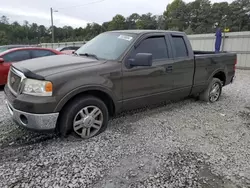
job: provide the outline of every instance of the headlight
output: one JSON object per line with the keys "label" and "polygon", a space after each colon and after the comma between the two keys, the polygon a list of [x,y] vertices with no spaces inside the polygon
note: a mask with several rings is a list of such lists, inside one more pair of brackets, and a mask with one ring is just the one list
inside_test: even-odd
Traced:
{"label": "headlight", "polygon": [[52,92],[53,86],[51,82],[50,81],[46,81],[30,79],[25,79],[24,82],[22,93],[30,95],[39,96],[52,96]]}

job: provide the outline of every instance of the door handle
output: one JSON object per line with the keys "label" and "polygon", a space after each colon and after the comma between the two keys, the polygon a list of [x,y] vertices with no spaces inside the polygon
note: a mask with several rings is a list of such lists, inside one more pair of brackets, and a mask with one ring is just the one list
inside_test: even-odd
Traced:
{"label": "door handle", "polygon": [[166,68],[166,72],[172,72],[173,68],[173,66],[167,66]]}

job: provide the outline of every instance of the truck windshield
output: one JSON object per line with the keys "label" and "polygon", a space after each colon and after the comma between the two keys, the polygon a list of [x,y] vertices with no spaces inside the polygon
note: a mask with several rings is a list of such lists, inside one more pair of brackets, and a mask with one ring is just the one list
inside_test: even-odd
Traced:
{"label": "truck windshield", "polygon": [[132,43],[136,36],[136,34],[113,32],[106,32],[108,33],[103,33],[97,36],[88,42],[76,51],[75,50],[75,54],[79,55],[90,54],[95,56],[95,57],[99,59],[114,60],[118,59],[125,51],[131,43]]}

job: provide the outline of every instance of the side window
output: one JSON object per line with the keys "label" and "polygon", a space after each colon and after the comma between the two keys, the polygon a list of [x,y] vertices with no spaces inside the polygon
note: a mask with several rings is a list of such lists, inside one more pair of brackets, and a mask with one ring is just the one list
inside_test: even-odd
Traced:
{"label": "side window", "polygon": [[72,50],[78,50],[80,48],[78,47],[72,47]]}
{"label": "side window", "polygon": [[65,47],[61,50],[63,51],[67,50],[71,50],[70,47]]}
{"label": "side window", "polygon": [[32,57],[35,58],[47,56],[55,55],[56,54],[51,51],[47,50],[32,50]]}
{"label": "side window", "polygon": [[183,37],[179,36],[173,36],[172,38],[173,42],[173,46],[175,50],[175,57],[187,57],[188,55],[188,51],[184,40]]}
{"label": "side window", "polygon": [[17,51],[11,52],[3,56],[4,61],[7,62],[14,62],[30,59],[30,57],[31,59],[30,54],[29,50],[19,50]]}
{"label": "side window", "polygon": [[160,59],[164,59],[169,58],[167,50],[166,41],[165,43],[165,39],[162,35],[162,37],[156,37],[148,38],[141,42],[140,45],[136,48],[132,54],[132,57],[136,57],[134,56],[138,53],[151,53],[153,57],[153,60]]}

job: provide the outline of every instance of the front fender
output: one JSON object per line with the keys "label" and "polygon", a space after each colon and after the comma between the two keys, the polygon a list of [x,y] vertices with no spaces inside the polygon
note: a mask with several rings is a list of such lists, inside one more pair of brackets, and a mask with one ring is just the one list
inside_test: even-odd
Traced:
{"label": "front fender", "polygon": [[75,88],[76,89],[70,91],[65,95],[61,98],[56,107],[54,111],[57,112],[59,112],[70,99],[79,94],[82,93],[89,91],[100,91],[105,93],[113,100],[115,107],[116,110],[118,105],[118,100],[117,98],[111,90],[100,85],[84,85],[86,86],[82,86]]}

